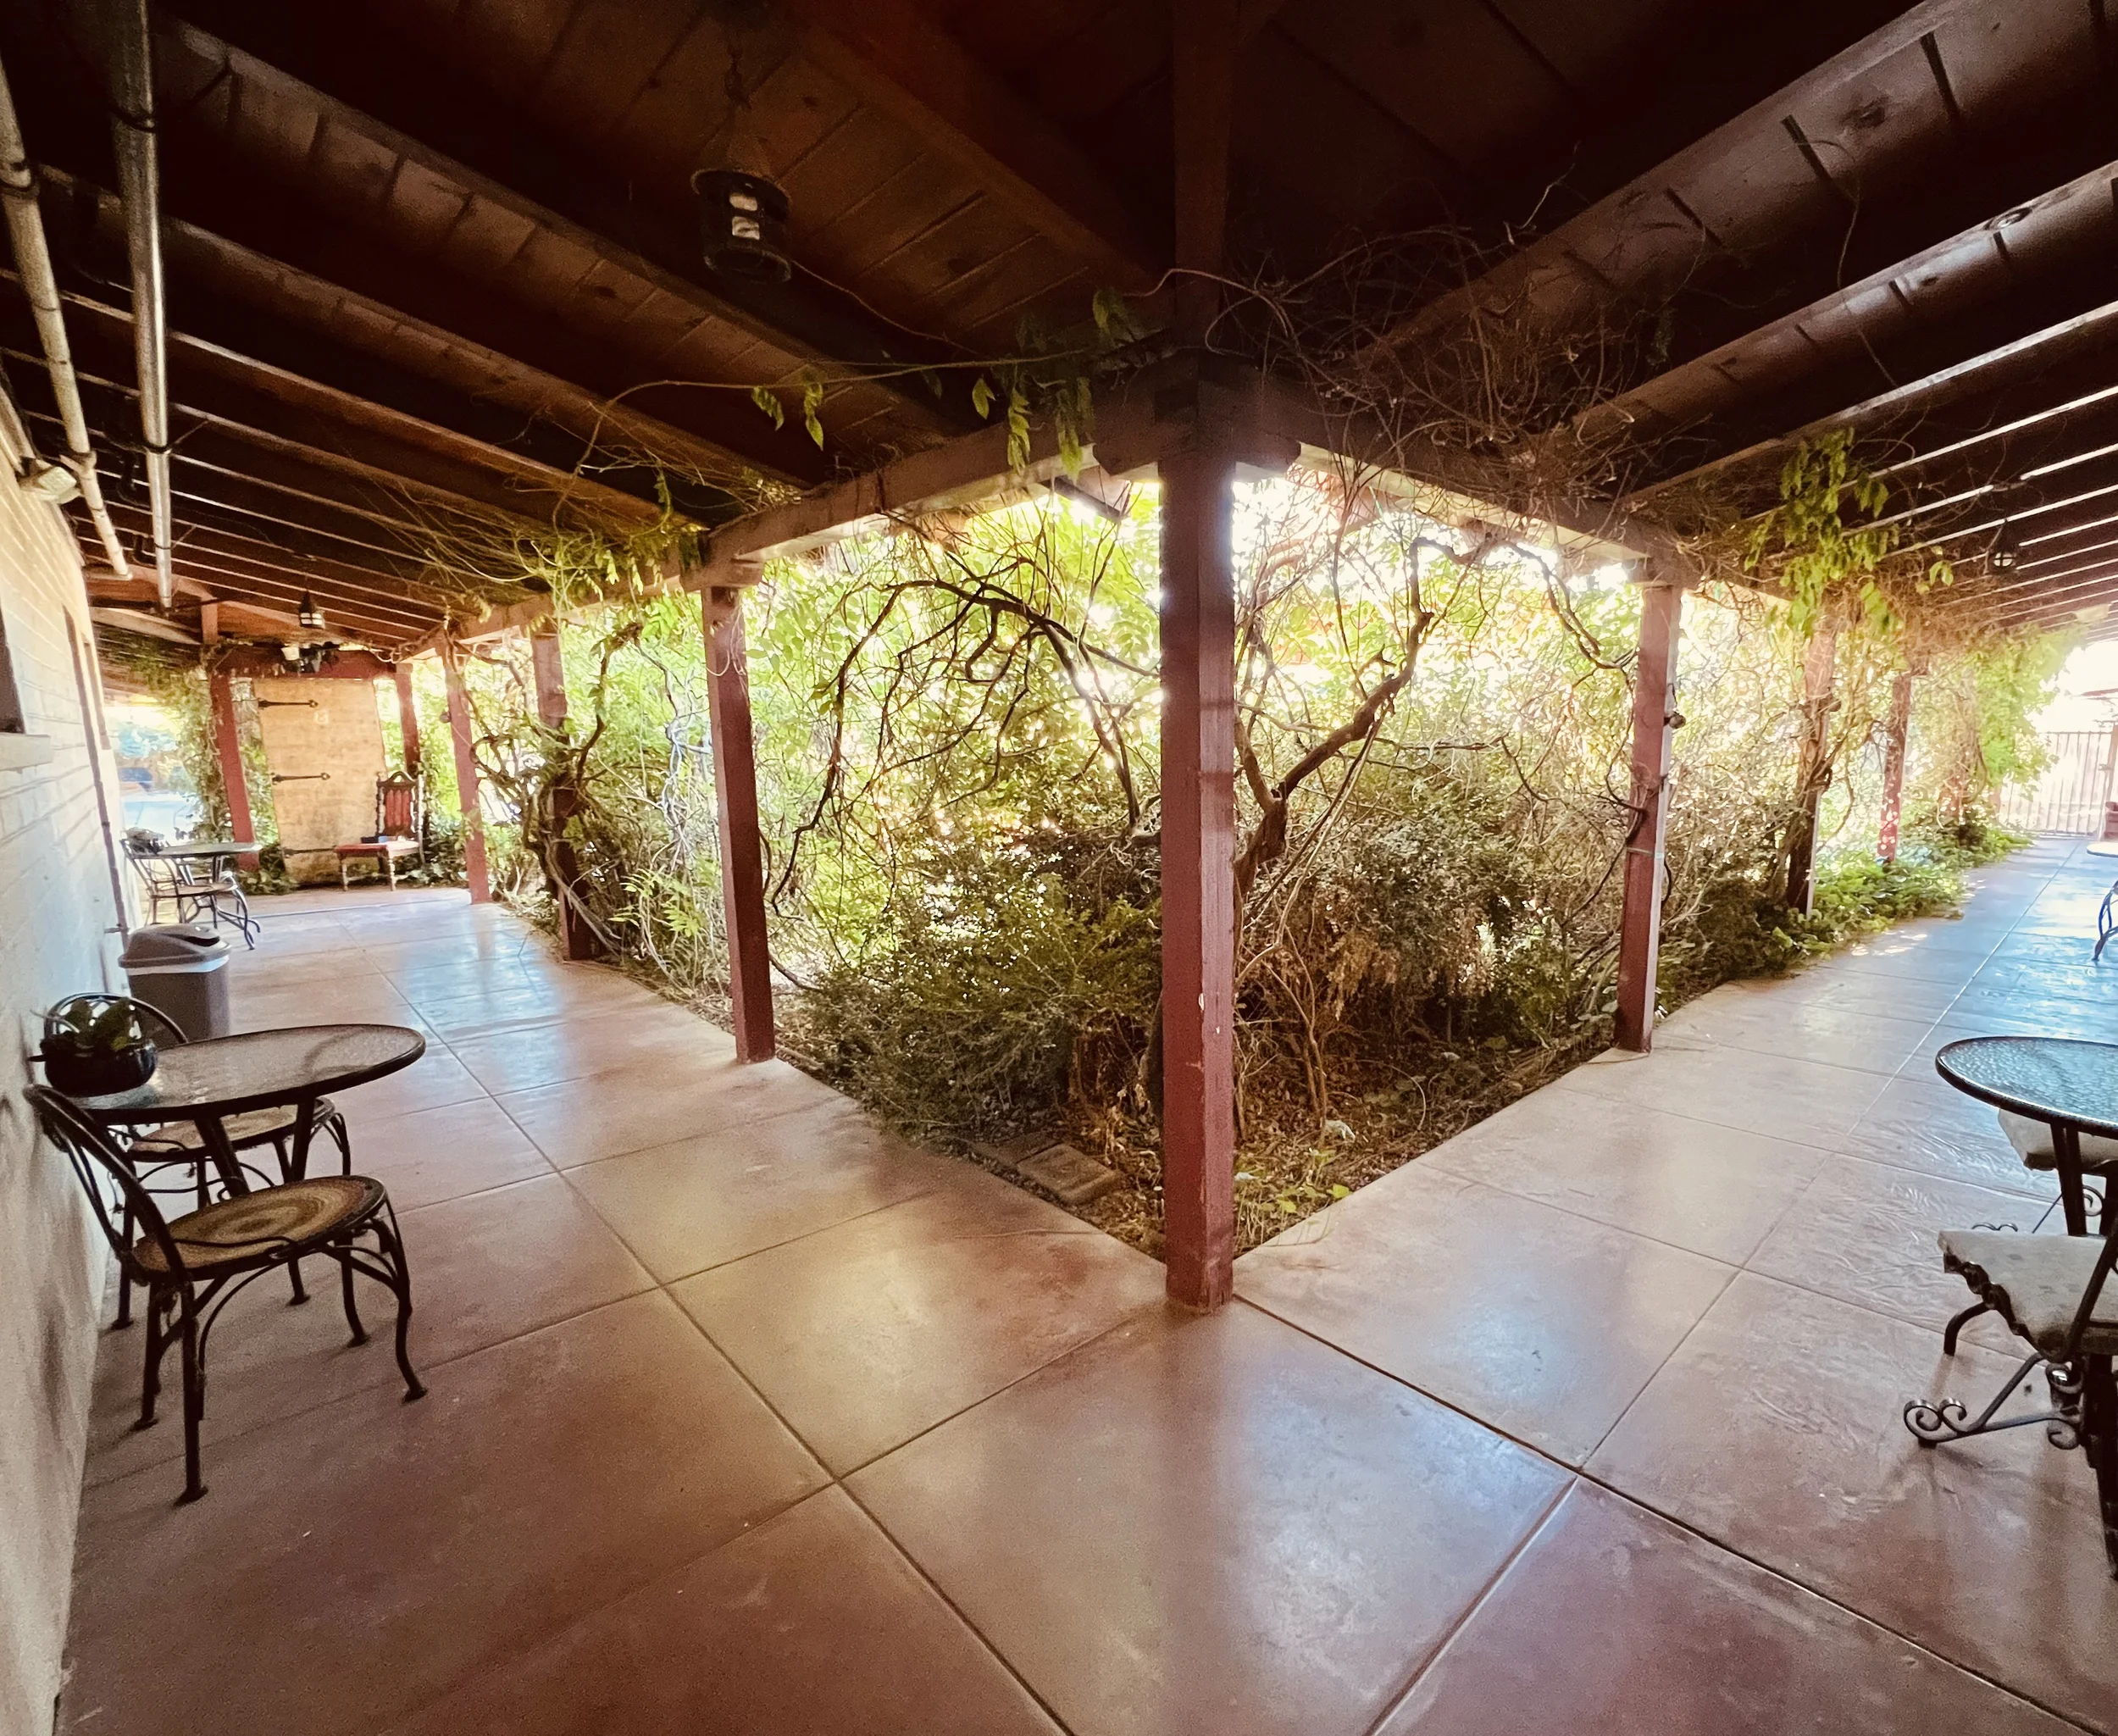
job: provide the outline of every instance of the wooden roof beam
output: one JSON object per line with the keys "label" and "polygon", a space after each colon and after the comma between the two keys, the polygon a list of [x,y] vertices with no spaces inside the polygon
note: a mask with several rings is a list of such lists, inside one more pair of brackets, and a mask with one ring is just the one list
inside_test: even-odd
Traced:
{"label": "wooden roof beam", "polygon": [[177,113],[198,106],[222,84],[251,86],[416,168],[422,175],[566,240],[609,265],[773,347],[780,360],[764,359],[760,384],[806,360],[883,371],[877,382],[929,425],[974,425],[968,385],[938,401],[906,369],[953,358],[947,347],[882,321],[849,296],[805,275],[785,285],[757,285],[712,275],[702,261],[695,214],[675,214],[639,197],[615,201],[610,181],[537,130],[523,112],[488,97],[440,66],[395,51],[380,31],[337,36],[326,51],[301,13],[275,4],[236,7],[244,36],[283,66],[188,24],[166,19],[157,31],[158,69]]}
{"label": "wooden roof beam", "polygon": [[1113,286],[1136,291],[1153,286],[1161,274],[1156,251],[1143,244],[1134,213],[1073,141],[976,60],[932,14],[906,0],[783,0],[784,6],[807,25],[804,49],[874,108],[891,116]]}
{"label": "wooden roof beam", "polygon": [[[196,335],[387,401],[394,374],[413,376],[426,390],[399,385],[400,407],[492,440],[496,428],[521,437],[525,416],[571,435],[577,459],[583,443],[653,455],[671,467],[679,488],[692,476],[740,480],[745,472],[779,480],[813,482],[827,473],[828,461],[797,429],[776,431],[748,401],[695,393],[711,411],[718,440],[673,424],[469,336],[283,260],[277,249],[305,224],[280,208],[271,219],[274,252],[260,252],[190,222],[166,219],[164,228],[177,321]],[[42,179],[60,193],[91,208],[108,245],[122,245],[121,214],[114,195],[49,169]],[[344,247],[338,258],[383,263],[375,247]],[[536,343],[520,319],[505,322],[509,337]],[[399,289],[413,289],[420,274],[385,271]],[[430,289],[422,300],[447,299],[452,312],[467,312],[468,297],[437,297]],[[450,393],[469,401],[450,411]]]}

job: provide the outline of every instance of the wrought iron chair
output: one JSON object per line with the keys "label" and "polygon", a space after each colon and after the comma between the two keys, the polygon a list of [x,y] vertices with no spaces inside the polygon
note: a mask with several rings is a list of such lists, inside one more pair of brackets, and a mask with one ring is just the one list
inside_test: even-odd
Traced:
{"label": "wrought iron chair", "polygon": [[[2085,1133],[2078,1137],[2084,1178],[2093,1178],[2093,1184],[2084,1182],[2085,1205],[2098,1213],[2099,1229],[2108,1231],[2114,1223],[2112,1182],[2118,1179],[2118,1141]],[[2000,1127],[2028,1169],[2050,1174],[2057,1168],[2049,1124],[2004,1109],[1997,1112]],[[1944,1354],[1954,1356],[1961,1329],[1972,1320],[1994,1310],[1989,1303],[1981,1299],[1951,1317],[1944,1329]],[[2054,1198],[2032,1230],[2034,1234],[2060,1202]]]}
{"label": "wrought iron chair", "polygon": [[186,1485],[180,1501],[193,1501],[208,1492],[201,1477],[199,1433],[204,1406],[206,1353],[210,1330],[230,1300],[258,1276],[308,1256],[325,1256],[340,1265],[343,1308],[355,1345],[368,1341],[352,1291],[356,1273],[385,1285],[397,1300],[395,1353],[410,1401],[426,1391],[408,1356],[408,1332],[413,1310],[408,1267],[386,1190],[374,1179],[351,1174],[297,1181],[228,1199],[167,1220],[125,1154],[62,1095],[42,1085],[25,1091],[46,1136],[70,1162],[124,1274],[147,1291],[147,1339],[138,1428],[154,1423],[162,1364],[172,1343],[180,1345],[184,1398]]}
{"label": "wrought iron chair", "polygon": [[396,863],[402,859],[415,857],[424,871],[424,792],[419,780],[401,771],[378,779],[376,795],[376,832],[374,836],[335,846],[341,874],[341,888],[349,886],[349,865],[358,860],[374,860],[392,889],[396,885]]}
{"label": "wrought iron chair", "polygon": [[[210,1155],[195,1123],[181,1122],[164,1124],[125,1141],[124,1149],[148,1190],[165,1196],[181,1192],[193,1195],[197,1210],[209,1206],[213,1174]],[[298,1112],[291,1106],[274,1106],[229,1118],[223,1125],[239,1162],[244,1152],[270,1145],[279,1160],[279,1183],[301,1179],[293,1171],[295,1154],[290,1143],[298,1126]],[[152,1004],[123,996],[104,997],[131,1007],[149,1038],[159,1047],[181,1045],[190,1040],[173,1018]],[[350,1134],[343,1115],[327,1097],[313,1106],[312,1134],[328,1133],[341,1151],[341,1173],[352,1173]],[[121,1271],[116,1327],[130,1324],[130,1281]],[[171,1187],[161,1179],[164,1172],[180,1167],[189,1172],[180,1187]],[[298,1263],[289,1269],[296,1301],[306,1301]],[[273,1185],[274,1179],[247,1163],[242,1167],[262,1184]]]}
{"label": "wrought iron chair", "polygon": [[[2063,1450],[2082,1449],[2096,1478],[2104,1539],[2114,1578],[2118,1577],[2118,1382],[2114,1382],[2113,1357],[2118,1355],[2118,1293],[2104,1294],[2118,1251],[2118,1225],[2108,1225],[2099,1236],[2030,1235],[1992,1230],[1944,1231],[1939,1239],[1944,1268],[1963,1277],[1974,1293],[2032,1349],[1976,1419],[1954,1399],[1911,1400],[1903,1412],[1906,1427],[1924,1446],[2000,1430],[2043,1423],[2049,1443]],[[2049,1411],[1995,1421],[2008,1397],[2043,1362],[2054,1406]]]}
{"label": "wrought iron chair", "polygon": [[214,925],[230,924],[242,933],[247,946],[254,949],[260,928],[248,909],[245,894],[231,871],[212,874],[200,873],[191,858],[166,857],[128,839],[125,850],[147,887],[150,901],[149,921],[158,921],[165,903],[175,911],[177,922],[195,922],[202,910]]}

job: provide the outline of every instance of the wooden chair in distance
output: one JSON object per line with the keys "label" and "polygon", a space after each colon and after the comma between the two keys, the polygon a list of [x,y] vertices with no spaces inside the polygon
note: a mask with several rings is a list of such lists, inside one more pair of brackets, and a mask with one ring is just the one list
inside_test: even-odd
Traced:
{"label": "wooden chair in distance", "polygon": [[396,862],[404,857],[417,857],[424,868],[423,790],[418,779],[401,771],[378,779],[376,795],[376,834],[373,836],[335,846],[343,888],[349,885],[348,872],[352,862],[363,859],[374,861],[393,890],[396,885]]}

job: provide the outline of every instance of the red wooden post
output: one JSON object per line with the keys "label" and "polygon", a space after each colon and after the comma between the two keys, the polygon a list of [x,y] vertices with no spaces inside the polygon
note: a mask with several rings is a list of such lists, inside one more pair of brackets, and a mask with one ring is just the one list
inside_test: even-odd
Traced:
{"label": "red wooden post", "polygon": [[[576,809],[575,793],[570,783],[556,784],[552,792],[552,823],[560,835],[554,845],[552,868],[557,896],[558,935],[563,957],[577,961],[599,957],[602,947],[565,891],[577,883],[577,866],[573,846],[564,839],[565,828]],[[561,644],[555,624],[547,624],[530,632],[532,670],[539,719],[545,728],[563,737],[567,732],[568,708],[563,668]]]}
{"label": "red wooden post", "polygon": [[480,785],[473,746],[471,713],[462,678],[457,647],[446,641],[441,649],[448,704],[448,718],[462,818],[466,877],[473,903],[488,902],[492,897],[480,799]]}
{"label": "red wooden post", "polygon": [[416,777],[421,769],[421,746],[418,713],[413,693],[412,671],[408,663],[400,662],[393,666],[392,674],[400,713],[403,767],[408,774]]}
{"label": "red wooden post", "polygon": [[739,1062],[748,1064],[773,1058],[775,1038],[746,643],[740,613],[740,591],[715,585],[703,596],[710,725],[718,823],[719,855],[729,957],[731,1016]]}
{"label": "red wooden post", "polygon": [[1639,646],[1634,680],[1630,802],[1633,814],[1625,855],[1615,1040],[1619,1047],[1644,1053],[1651,1049],[1657,996],[1659,940],[1674,729],[1679,721],[1672,703],[1682,622],[1683,586],[1657,574],[1643,584]]}
{"label": "red wooden post", "polygon": [[[216,750],[224,785],[224,793],[233,840],[247,845],[255,843],[256,834],[245,775],[230,675],[218,668],[208,676]],[[245,851],[236,857],[239,868],[254,871],[259,863],[255,851]]]}
{"label": "red wooden post", "polygon": [[1913,676],[1910,671],[1899,672],[1893,678],[1885,740],[1885,756],[1877,855],[1882,862],[1894,862],[1899,848],[1902,791],[1908,746]]}
{"label": "red wooden post", "polygon": [[1162,837],[1163,1173],[1167,1289],[1173,1301],[1203,1312],[1225,1304],[1233,1290],[1234,1129],[1233,1012],[1235,935],[1234,902],[1234,609],[1230,518],[1235,459],[1223,452],[1185,452],[1162,460]]}

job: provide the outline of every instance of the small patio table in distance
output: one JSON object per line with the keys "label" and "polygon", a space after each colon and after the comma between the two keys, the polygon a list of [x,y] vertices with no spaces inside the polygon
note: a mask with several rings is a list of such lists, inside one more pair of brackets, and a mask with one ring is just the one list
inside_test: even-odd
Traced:
{"label": "small patio table in distance", "polygon": [[[2079,1140],[2083,1133],[2118,1140],[2118,1045],[2079,1040],[2036,1036],[2003,1035],[1966,1039],[1946,1045],[1936,1057],[1937,1071],[1944,1080],[1972,1097],[2049,1126],[2067,1233],[2077,1236],[2088,1234]],[[2106,1197],[2103,1215],[2109,1219],[2115,1203]]]}
{"label": "small patio table in distance", "polygon": [[105,1127],[142,1127],[181,1121],[192,1123],[230,1193],[249,1191],[223,1124],[227,1118],[259,1109],[293,1105],[297,1110],[288,1180],[304,1177],[317,1101],[324,1095],[399,1072],[421,1057],[425,1047],[424,1035],[408,1028],[384,1024],[347,1023],[294,1027],[208,1040],[163,1049],[154,1074],[144,1084],[125,1093],[74,1099],[82,1113]]}

